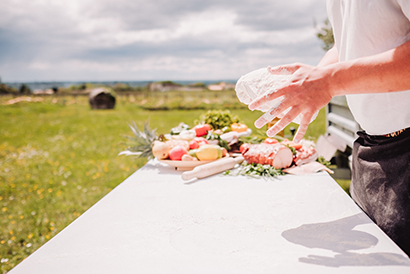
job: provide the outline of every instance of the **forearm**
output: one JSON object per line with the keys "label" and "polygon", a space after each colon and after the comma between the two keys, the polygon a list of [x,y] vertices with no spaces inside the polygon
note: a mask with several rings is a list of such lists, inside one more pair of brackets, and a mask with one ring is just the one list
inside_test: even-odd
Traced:
{"label": "forearm", "polygon": [[410,41],[406,43],[394,49],[375,55],[354,60],[331,64],[321,68],[326,70],[329,77],[329,84],[332,96],[353,94],[390,92],[410,90]]}
{"label": "forearm", "polygon": [[337,49],[334,45],[330,50],[326,52],[326,53],[317,66],[319,67],[323,67],[329,65],[337,63],[339,60]]}

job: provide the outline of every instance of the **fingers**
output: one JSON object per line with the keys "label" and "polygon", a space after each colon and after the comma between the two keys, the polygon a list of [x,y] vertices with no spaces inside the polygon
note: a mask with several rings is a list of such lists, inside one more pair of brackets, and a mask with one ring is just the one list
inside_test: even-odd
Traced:
{"label": "fingers", "polygon": [[261,128],[265,125],[271,121],[276,117],[277,117],[275,112],[273,111],[269,111],[265,113],[260,117],[260,118],[256,120],[254,124],[256,128]]}
{"label": "fingers", "polygon": [[266,131],[268,132],[266,132],[269,137],[273,137],[281,131],[295,119],[299,114],[299,109],[295,108],[293,109],[292,109],[281,119],[273,126]]}
{"label": "fingers", "polygon": [[311,119],[313,115],[313,114],[308,113],[303,115],[299,126],[297,131],[293,140],[295,143],[299,143],[303,138],[306,132]]}
{"label": "fingers", "polygon": [[271,108],[274,108],[280,105],[280,104],[284,98],[279,98],[283,96],[284,96],[285,91],[284,93],[282,90],[277,90],[279,91],[269,93],[262,96],[252,101],[248,106],[249,109],[253,111],[254,110],[260,110],[260,107],[266,103],[268,103],[272,104],[276,102],[278,102]]}
{"label": "fingers", "polygon": [[293,73],[289,71],[286,67],[287,66],[283,66],[271,67],[270,66],[266,69],[272,74],[277,75],[289,75]]}
{"label": "fingers", "polygon": [[254,124],[256,128],[261,128],[268,123],[273,120],[276,116],[272,115],[270,111],[269,111],[265,113],[262,116],[256,120]]}
{"label": "fingers", "polygon": [[279,104],[272,108],[261,116],[260,118],[255,121],[255,127],[260,128],[271,121],[275,118],[277,117],[281,118],[288,112],[290,108],[291,107],[287,106],[283,101],[279,103]]}
{"label": "fingers", "polygon": [[[281,119],[274,125],[270,128],[266,132],[269,137],[273,137],[281,131],[295,119],[300,113],[300,109],[296,107],[294,108],[289,108],[281,113],[285,113],[282,119]],[[313,115],[310,111],[309,113],[301,114],[302,118],[300,124],[293,140],[295,143],[299,143],[303,138],[307,130],[309,124]],[[279,116],[278,113],[282,111],[273,109],[263,114],[259,119],[255,121],[255,127],[260,128],[271,121],[275,118]]]}
{"label": "fingers", "polygon": [[[283,96],[288,92],[292,91],[292,86],[287,84],[279,88],[271,90],[267,93],[257,98],[251,102],[247,107],[251,110],[260,110],[261,106],[269,102],[272,104],[275,99],[281,100],[279,98]],[[272,74],[288,75],[292,74],[292,71],[296,71],[300,66],[294,65],[292,66],[281,66],[274,68],[268,67],[268,69]]]}

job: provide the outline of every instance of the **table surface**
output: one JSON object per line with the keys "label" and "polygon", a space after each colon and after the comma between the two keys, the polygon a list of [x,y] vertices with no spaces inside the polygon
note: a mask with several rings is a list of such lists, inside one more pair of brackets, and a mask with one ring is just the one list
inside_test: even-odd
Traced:
{"label": "table surface", "polygon": [[327,173],[321,173],[303,176],[288,175],[273,179],[258,179],[241,176],[217,175],[199,180],[194,179],[186,182],[181,179],[181,172],[154,160],[137,171],[52,239],[9,272],[10,274],[29,273],[88,273],[253,273],[410,273],[410,260],[356,205]]}

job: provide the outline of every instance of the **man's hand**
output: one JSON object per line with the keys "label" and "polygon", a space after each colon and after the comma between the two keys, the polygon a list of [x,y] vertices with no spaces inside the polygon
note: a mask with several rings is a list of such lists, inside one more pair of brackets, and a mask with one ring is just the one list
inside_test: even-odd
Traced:
{"label": "man's hand", "polygon": [[301,64],[293,64],[291,65],[286,65],[273,68],[269,68],[270,73],[275,74],[292,74],[292,78],[287,85],[277,90],[277,91],[256,99],[249,104],[249,110],[257,110],[262,104],[280,97],[283,97],[279,105],[271,109],[255,121],[255,127],[260,128],[276,117],[282,118],[266,132],[268,136],[273,136],[282,130],[299,115],[301,115],[301,120],[300,125],[294,137],[294,142],[299,142],[303,137],[314,114],[327,104],[328,104],[332,97],[332,91],[329,83],[330,73],[323,67],[317,67]]}

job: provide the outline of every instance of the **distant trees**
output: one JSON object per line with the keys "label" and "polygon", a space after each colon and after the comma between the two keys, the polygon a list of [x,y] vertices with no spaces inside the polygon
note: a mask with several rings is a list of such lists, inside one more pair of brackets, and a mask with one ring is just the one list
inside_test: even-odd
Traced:
{"label": "distant trees", "polygon": [[7,86],[4,82],[3,84],[0,76],[0,94],[4,94],[17,93],[17,90],[14,88]]}
{"label": "distant trees", "polygon": [[93,84],[89,83],[83,83],[76,85],[72,85],[67,89],[70,91],[84,91],[88,88],[91,88],[89,89],[96,87]]}
{"label": "distant trees", "polygon": [[191,84],[188,86],[192,87],[201,88],[205,89],[207,87],[205,83],[201,82],[198,82],[196,83]]}
{"label": "distant trees", "polygon": [[322,48],[326,51],[327,51],[333,47],[334,43],[333,29],[332,28],[330,23],[328,19],[327,18],[324,22],[324,25],[319,28],[318,28],[316,23],[314,24],[316,29],[318,30],[317,34],[316,34],[319,39],[322,40],[323,43]]}
{"label": "distant trees", "polygon": [[19,89],[19,93],[22,94],[29,94],[31,93],[31,89],[25,84],[22,84]]}
{"label": "distant trees", "polygon": [[164,81],[162,81],[156,82],[163,85],[164,86],[182,86],[181,84],[168,80]]}
{"label": "distant trees", "polygon": [[125,93],[132,92],[141,91],[142,87],[133,87],[127,84],[123,83],[117,83],[111,88],[113,88],[115,92],[119,92],[119,93],[123,92]]}
{"label": "distant trees", "polygon": [[0,94],[4,94],[17,93],[18,91],[14,88],[12,88],[3,83],[0,83]]}
{"label": "distant trees", "polygon": [[1,78],[0,76],[0,94],[6,94],[13,93],[17,93],[17,90],[6,85],[7,84],[2,83]]}

